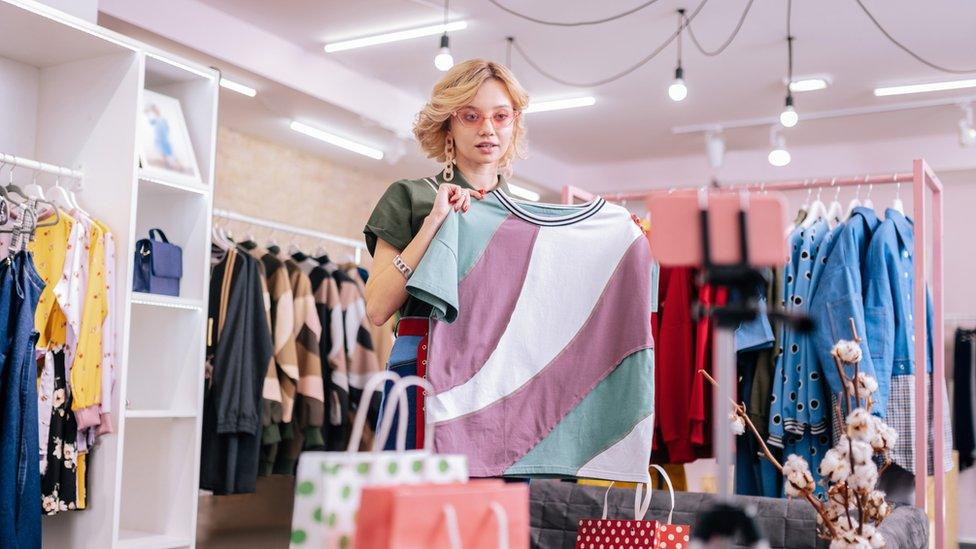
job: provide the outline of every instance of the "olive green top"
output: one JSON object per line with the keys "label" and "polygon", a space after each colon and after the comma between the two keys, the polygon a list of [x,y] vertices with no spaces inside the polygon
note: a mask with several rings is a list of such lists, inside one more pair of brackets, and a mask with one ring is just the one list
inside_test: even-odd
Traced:
{"label": "olive green top", "polygon": [[[436,187],[445,182],[443,171],[433,178],[410,180],[405,179],[394,182],[387,190],[377,203],[364,229],[365,241],[370,254],[374,256],[377,240],[380,238],[402,252],[419,231],[425,219],[431,212],[436,195]],[[409,296],[399,312],[401,317],[415,316],[428,317],[432,308],[426,303]],[[452,183],[468,189],[475,190],[466,180],[459,170],[455,168]],[[499,174],[499,182],[497,187],[508,193],[508,187],[503,177]]]}

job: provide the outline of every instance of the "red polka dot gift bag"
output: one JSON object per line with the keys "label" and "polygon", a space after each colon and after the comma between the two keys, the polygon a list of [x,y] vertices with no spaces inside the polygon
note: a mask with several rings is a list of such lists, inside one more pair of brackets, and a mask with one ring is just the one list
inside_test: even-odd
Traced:
{"label": "red polka dot gift bag", "polygon": [[603,515],[602,519],[581,519],[578,524],[576,549],[685,549],[689,546],[691,534],[690,525],[678,525],[671,523],[674,507],[673,485],[662,467],[651,465],[661,474],[668,486],[671,499],[671,509],[666,523],[654,520],[643,520],[651,504],[651,486],[646,484],[646,496],[644,493],[645,485],[638,485],[635,494],[635,520],[607,519],[609,487],[605,497]]}

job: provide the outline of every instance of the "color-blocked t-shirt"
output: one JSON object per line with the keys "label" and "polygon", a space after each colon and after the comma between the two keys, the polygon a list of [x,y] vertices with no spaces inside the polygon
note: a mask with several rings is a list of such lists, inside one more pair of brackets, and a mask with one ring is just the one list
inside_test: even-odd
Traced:
{"label": "color-blocked t-shirt", "polygon": [[466,453],[471,476],[563,476],[646,482],[653,430],[653,345],[650,330],[650,256],[648,244],[627,210],[599,199],[573,207],[519,202],[496,190],[462,214],[449,214],[406,286],[409,293],[434,307],[426,375],[436,392],[427,396],[426,412],[436,425],[435,450],[441,453]]}

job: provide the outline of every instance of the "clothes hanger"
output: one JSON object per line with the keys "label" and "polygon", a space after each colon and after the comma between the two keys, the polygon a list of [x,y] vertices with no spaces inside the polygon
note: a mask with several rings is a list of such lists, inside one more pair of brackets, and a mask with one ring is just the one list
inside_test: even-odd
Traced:
{"label": "clothes hanger", "polygon": [[[51,203],[67,211],[77,210],[82,211],[81,209],[76,207],[63,187],[60,186],[60,175],[56,176],[55,186],[50,191],[51,197],[50,199]],[[42,200],[44,198],[42,194],[41,196]]]}
{"label": "clothes hanger", "polygon": [[[845,219],[849,219],[852,214],[854,209],[861,206],[860,198],[860,194],[862,186],[861,184],[857,184],[856,190],[855,197],[851,200],[849,204],[846,212]],[[867,176],[865,176],[865,181],[867,181]]]}
{"label": "clothes hanger", "polygon": [[256,249],[258,245],[255,237],[251,231],[253,226],[249,223],[246,225],[248,232],[245,233],[244,240],[240,244],[241,247],[248,251]]}
{"label": "clothes hanger", "polygon": [[[873,184],[869,184],[868,189],[864,203],[864,207],[874,210],[873,200],[871,200],[871,196],[873,188]],[[867,181],[867,175],[865,180]]]}
{"label": "clothes hanger", "polygon": [[[901,199],[900,194],[901,183],[897,181],[896,186],[896,196],[892,204],[892,208],[904,216],[904,205]],[[896,175],[892,175],[893,182],[896,178]]]}
{"label": "clothes hanger", "polygon": [[38,170],[34,170],[31,184],[24,187],[24,194],[30,198],[34,198],[40,200],[44,200],[46,199],[42,188],[37,183]]}
{"label": "clothes hanger", "polygon": [[842,220],[841,216],[844,211],[842,206],[839,201],[839,197],[841,189],[839,186],[836,186],[836,177],[831,179],[831,187],[835,187],[835,193],[833,199],[828,208],[826,217],[829,225],[832,228],[836,227]]}
{"label": "clothes hanger", "polygon": [[28,200],[29,197],[26,196],[21,188],[14,183],[14,170],[17,166],[12,163],[11,164],[8,176],[8,183],[4,189],[4,196],[8,198],[12,196],[15,197],[16,201],[21,203]]}
{"label": "clothes hanger", "polygon": [[[827,209],[821,199],[822,191],[822,187],[818,187],[817,195],[816,199],[811,206],[805,219],[801,222],[800,226],[805,229],[809,228],[820,219],[823,219],[827,214]],[[814,179],[814,185],[816,182]]]}
{"label": "clothes hanger", "polygon": [[229,241],[222,232],[220,227],[215,223],[212,228],[212,241],[214,245],[223,250],[227,251],[234,247],[233,242]]}
{"label": "clothes hanger", "polygon": [[272,255],[277,256],[281,253],[281,249],[274,237],[275,235],[275,231],[273,228],[269,234],[266,248]]}

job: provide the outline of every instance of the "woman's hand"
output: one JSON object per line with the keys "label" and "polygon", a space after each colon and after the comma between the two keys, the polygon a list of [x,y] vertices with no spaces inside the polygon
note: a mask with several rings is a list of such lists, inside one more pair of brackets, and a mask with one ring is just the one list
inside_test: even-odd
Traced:
{"label": "woman's hand", "polygon": [[466,212],[470,207],[472,197],[479,200],[485,196],[479,191],[471,191],[454,184],[444,183],[439,186],[432,209],[428,217],[438,227],[452,210],[456,212]]}

